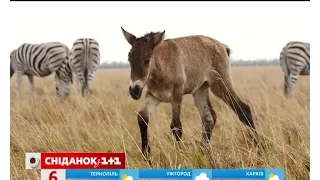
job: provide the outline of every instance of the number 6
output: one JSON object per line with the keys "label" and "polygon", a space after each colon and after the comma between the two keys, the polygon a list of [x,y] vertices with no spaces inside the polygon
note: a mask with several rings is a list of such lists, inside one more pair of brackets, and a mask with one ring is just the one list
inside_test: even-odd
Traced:
{"label": "number 6", "polygon": [[55,171],[51,171],[53,172],[50,172],[49,176],[49,180],[58,180],[57,176],[56,175],[57,172]]}

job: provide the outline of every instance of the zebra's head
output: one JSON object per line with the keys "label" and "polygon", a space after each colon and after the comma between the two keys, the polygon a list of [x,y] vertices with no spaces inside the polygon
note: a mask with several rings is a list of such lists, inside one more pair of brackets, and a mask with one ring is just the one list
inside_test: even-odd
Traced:
{"label": "zebra's head", "polygon": [[68,97],[70,94],[70,86],[69,88],[70,82],[66,81],[63,79],[58,77],[58,75],[55,76],[56,84],[56,92],[58,97]]}
{"label": "zebra's head", "polygon": [[14,65],[13,64],[15,61],[15,56],[16,50],[12,50],[10,54],[10,79],[14,73],[14,68],[13,67]]}

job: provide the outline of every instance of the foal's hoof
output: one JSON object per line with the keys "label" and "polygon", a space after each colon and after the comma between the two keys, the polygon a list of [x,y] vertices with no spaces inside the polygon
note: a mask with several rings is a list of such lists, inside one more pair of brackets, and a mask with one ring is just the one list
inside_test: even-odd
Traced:
{"label": "foal's hoof", "polygon": [[146,158],[144,159],[148,159],[151,155],[151,151],[150,147],[146,147],[148,148],[142,148],[142,152],[144,157]]}
{"label": "foal's hoof", "polygon": [[148,162],[149,165],[151,166],[152,165],[151,160],[151,151],[150,147],[147,147],[147,149],[145,148],[142,149],[142,151],[144,158],[145,161]]}
{"label": "foal's hoof", "polygon": [[173,128],[171,131],[171,132],[173,136],[177,142],[181,141],[182,137],[182,130],[178,128]]}
{"label": "foal's hoof", "polygon": [[203,140],[199,141],[200,140],[196,141],[196,143],[198,146],[208,150],[211,149],[211,146],[209,141],[207,140]]}
{"label": "foal's hoof", "polygon": [[177,142],[180,142],[181,140],[182,139],[180,134],[173,133],[174,137]]}

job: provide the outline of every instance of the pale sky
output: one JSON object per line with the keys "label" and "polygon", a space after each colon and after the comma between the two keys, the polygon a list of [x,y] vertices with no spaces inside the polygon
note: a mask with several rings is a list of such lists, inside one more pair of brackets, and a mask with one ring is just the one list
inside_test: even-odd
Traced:
{"label": "pale sky", "polygon": [[205,35],[216,39],[228,45],[232,50],[232,59],[241,59],[278,58],[282,47],[289,41],[293,40],[310,42],[310,27],[309,20],[310,2],[146,2],[24,2],[10,2],[10,48],[14,49],[26,42],[31,43],[40,43],[54,41],[62,42],[70,47],[76,39],[86,37],[94,38],[100,43],[101,62],[122,61],[126,63],[130,46],[122,35],[121,26],[129,32],[139,37],[150,31],[166,31],[166,38],[172,38],[190,35]]}

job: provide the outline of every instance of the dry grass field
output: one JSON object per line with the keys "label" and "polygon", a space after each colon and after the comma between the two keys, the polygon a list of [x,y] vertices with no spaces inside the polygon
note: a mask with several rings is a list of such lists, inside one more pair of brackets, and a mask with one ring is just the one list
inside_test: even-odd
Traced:
{"label": "dry grass field", "polygon": [[[283,97],[283,75],[279,67],[232,67],[232,75],[236,91],[251,106],[254,118],[258,131],[265,139],[265,151],[261,154],[247,141],[243,130],[245,129],[236,116],[225,104],[211,93],[210,98],[217,115],[217,121],[211,141],[212,147],[212,154],[206,154],[197,146],[196,141],[201,139],[201,122],[191,95],[186,95],[183,101],[181,118],[183,129],[182,146],[177,146],[170,133],[171,109],[169,104],[160,104],[153,118],[150,122],[149,138],[153,157],[153,168],[284,168],[286,173],[286,180],[304,180],[309,179],[310,149],[310,108],[309,77],[300,77],[291,100]],[[29,152],[61,151],[108,152],[126,152],[127,160],[126,168],[149,168],[140,151],[140,135],[136,113],[142,106],[144,102],[144,97],[137,101],[133,100],[128,93],[129,77],[129,70],[99,70],[93,83],[93,96],[88,100],[81,99],[74,88],[69,99],[62,102],[55,95],[55,84],[52,76],[42,79],[35,79],[37,94],[32,96],[26,76],[23,80],[22,96],[17,96],[14,91],[14,78],[11,79],[10,125],[11,151],[11,180],[29,179],[33,180],[41,178],[38,170],[25,170],[24,153]]]}

